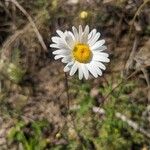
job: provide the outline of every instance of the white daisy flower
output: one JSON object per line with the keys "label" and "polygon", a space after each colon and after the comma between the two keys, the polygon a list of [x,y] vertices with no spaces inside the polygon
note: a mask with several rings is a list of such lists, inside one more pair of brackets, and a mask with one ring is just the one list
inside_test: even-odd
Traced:
{"label": "white daisy flower", "polygon": [[62,63],[66,63],[66,65],[64,68],[64,72],[69,72],[70,76],[74,75],[78,70],[78,74],[80,81],[84,76],[86,80],[87,79],[89,78],[89,73],[90,73],[96,78],[102,75],[102,70],[106,69],[105,65],[102,63],[106,63],[110,61],[111,60],[107,57],[110,56],[105,52],[104,51],[108,48],[104,45],[105,41],[104,39],[100,40],[99,41],[100,35],[100,33],[95,29],[89,32],[89,26],[86,26],[84,30],[80,24],[79,28],[79,32],[75,27],[72,27],[72,33],[71,31],[67,31],[63,32],[59,30],[56,31],[58,35],[51,38],[54,43],[50,45],[50,47],[58,49],[53,52],[54,56],[55,55],[54,60],[61,59]]}

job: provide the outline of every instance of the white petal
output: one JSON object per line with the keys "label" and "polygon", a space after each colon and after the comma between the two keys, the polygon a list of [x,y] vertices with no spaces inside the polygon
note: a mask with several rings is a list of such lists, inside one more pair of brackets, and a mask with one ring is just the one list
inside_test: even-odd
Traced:
{"label": "white petal", "polygon": [[[97,30],[95,29],[94,29],[89,33],[88,37],[88,41],[90,42],[90,40],[92,40],[95,35]],[[89,43],[88,43],[88,44],[89,44]]]}
{"label": "white petal", "polygon": [[68,55],[66,56],[61,60],[63,63],[67,63],[71,61],[71,57],[72,56]]}
{"label": "white petal", "polygon": [[86,80],[89,78],[89,72],[87,66],[86,68],[86,64],[82,64],[82,69],[84,76]]}
{"label": "white petal", "polygon": [[62,38],[64,39],[65,38],[65,34],[60,30],[56,30],[57,34]]}
{"label": "white petal", "polygon": [[91,39],[93,32],[92,33],[93,30],[89,33],[88,38],[89,39]]}
{"label": "white petal", "polygon": [[68,31],[68,35],[69,33],[72,38],[75,43],[75,41],[76,40],[74,34],[70,31]]}
{"label": "white petal", "polygon": [[50,47],[53,48],[59,48],[59,45],[57,44],[50,44]]}
{"label": "white petal", "polygon": [[83,26],[79,25],[79,42],[81,42],[83,31],[82,27]]}
{"label": "white petal", "polygon": [[69,51],[70,47],[64,42],[62,43],[52,44],[49,46],[53,48],[64,49],[68,49]]}
{"label": "white petal", "polygon": [[93,64],[91,63],[87,64],[86,65],[91,74],[96,78],[98,77],[98,75],[94,68]]}
{"label": "white petal", "polygon": [[89,26],[87,25],[84,30],[84,32],[82,36],[81,43],[87,43],[88,41],[89,28]]}
{"label": "white petal", "polygon": [[106,62],[110,62],[110,59],[106,57],[98,55],[93,55],[92,59],[95,61]]}
{"label": "white petal", "polygon": [[78,69],[78,74],[80,81],[83,77],[83,73],[81,64],[79,64]]}
{"label": "white petal", "polygon": [[60,47],[67,49],[71,49],[71,48],[67,42],[65,40],[63,43],[59,43]]}
{"label": "white petal", "polygon": [[57,43],[59,43],[61,39],[60,37],[54,36],[56,37],[52,37],[52,42]]}
{"label": "white petal", "polygon": [[78,42],[79,38],[79,35],[77,30],[73,25],[72,29],[74,36],[77,42]]}
{"label": "white petal", "polygon": [[97,75],[101,76],[102,75],[102,71],[101,70],[96,64],[93,60],[91,63],[94,69],[97,74]]}
{"label": "white petal", "polygon": [[107,49],[107,46],[101,46],[99,47],[91,50],[96,51],[103,51]]}
{"label": "white petal", "polygon": [[105,65],[103,63],[96,61],[92,62],[96,64],[94,65],[98,65],[96,66],[104,70],[106,69]]}
{"label": "white petal", "polygon": [[63,49],[59,50],[57,50],[53,52],[51,52],[55,55],[60,54],[58,55],[64,54],[62,55],[66,55],[70,54],[70,51]]}
{"label": "white petal", "polygon": [[95,68],[94,68],[99,76],[103,75],[102,74],[102,72],[100,68],[98,68],[95,64]]}
{"label": "white petal", "polygon": [[77,62],[75,62],[72,67],[70,71],[70,76],[74,75],[78,68]]}
{"label": "white petal", "polygon": [[64,68],[64,72],[68,72],[71,68],[73,64],[72,60],[71,62],[68,63]]}
{"label": "white petal", "polygon": [[97,55],[105,57],[106,57],[110,56],[106,53],[97,51],[93,51],[93,55]]}
{"label": "white petal", "polygon": [[67,66],[64,67],[64,72],[67,72],[71,69]]}
{"label": "white petal", "polygon": [[61,58],[66,57],[63,55],[57,55],[53,58],[56,60],[60,59]]}
{"label": "white petal", "polygon": [[92,38],[90,42],[89,40],[89,45],[92,46],[96,43],[100,36],[100,33],[99,32],[97,33],[96,34],[93,38],[93,40]]}
{"label": "white petal", "polygon": [[72,49],[74,45],[74,40],[72,36],[68,31],[67,34],[65,38],[66,42],[66,43],[70,46],[68,47]]}
{"label": "white petal", "polygon": [[101,46],[105,43],[105,40],[100,40],[96,42],[91,48],[92,49],[96,49]]}
{"label": "white petal", "polygon": [[89,26],[87,24],[84,30],[84,33],[85,31],[88,35],[89,33]]}

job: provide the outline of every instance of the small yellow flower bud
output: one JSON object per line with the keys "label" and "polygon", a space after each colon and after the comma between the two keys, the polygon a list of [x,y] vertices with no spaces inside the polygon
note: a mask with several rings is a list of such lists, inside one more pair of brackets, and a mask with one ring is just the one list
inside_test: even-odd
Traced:
{"label": "small yellow flower bud", "polygon": [[87,11],[84,11],[80,12],[80,18],[82,19],[86,19],[88,16],[88,12]]}

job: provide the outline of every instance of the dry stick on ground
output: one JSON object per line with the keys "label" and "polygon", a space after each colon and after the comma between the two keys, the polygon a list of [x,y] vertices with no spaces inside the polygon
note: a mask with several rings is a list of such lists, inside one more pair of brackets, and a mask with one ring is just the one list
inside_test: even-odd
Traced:
{"label": "dry stick on ground", "polygon": [[129,70],[130,69],[133,67],[133,63],[134,59],[137,49],[139,41],[139,37],[140,36],[136,35],[134,41],[132,49],[130,53],[130,55],[126,63],[126,70],[128,74]]}
{"label": "dry stick on ground", "polygon": [[46,46],[41,35],[38,30],[32,18],[31,17],[21,5],[15,0],[5,0],[11,2],[14,4],[15,4],[15,5],[27,18],[31,24],[37,36],[39,41],[41,44],[41,45],[46,52],[48,51]]}
{"label": "dry stick on ground", "polygon": [[[138,131],[147,137],[150,138],[150,133],[149,133],[144,129],[138,125],[138,124],[133,121],[129,119],[124,115],[118,112],[116,112],[115,115],[118,119],[120,119],[124,122],[125,122],[136,131]],[[92,109],[94,113],[99,113],[97,114],[104,115],[105,114],[105,110],[101,108],[97,107],[93,107]]]}
{"label": "dry stick on ground", "polygon": [[150,81],[148,72],[144,67],[142,68],[141,66],[141,71],[143,72],[145,79],[147,83],[148,91],[148,102],[150,102],[150,96],[149,98],[150,88]]}
{"label": "dry stick on ground", "polygon": [[150,88],[150,81],[149,77],[148,72],[146,69],[141,67],[141,71],[143,72],[145,79],[147,83],[148,88]]}

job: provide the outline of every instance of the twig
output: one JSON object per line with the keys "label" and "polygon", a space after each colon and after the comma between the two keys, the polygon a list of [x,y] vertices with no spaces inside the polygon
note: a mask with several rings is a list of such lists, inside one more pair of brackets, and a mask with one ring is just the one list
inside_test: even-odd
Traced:
{"label": "twig", "polygon": [[150,102],[150,80],[148,72],[145,68],[141,66],[141,71],[142,71],[146,81],[148,89],[148,97],[147,95],[148,99],[148,102]]}
{"label": "twig", "polygon": [[134,40],[134,41],[133,45],[132,50],[128,59],[126,63],[126,67],[127,73],[128,75],[129,70],[129,68],[130,70],[133,65],[133,62],[135,55],[138,45],[139,40],[139,36],[137,35]]}
{"label": "twig", "polygon": [[36,34],[40,43],[41,43],[41,45],[46,52],[48,51],[46,46],[41,35],[38,30],[32,18],[31,17],[23,7],[15,0],[7,0],[5,1],[12,2],[14,5],[15,3],[15,5],[27,18],[31,24],[34,30],[34,31]]}
{"label": "twig", "polygon": [[145,79],[147,83],[148,88],[150,88],[150,81],[149,77],[148,72],[145,68],[141,66],[141,71],[143,72]]}
{"label": "twig", "polygon": [[[124,122],[125,122],[136,131],[138,131],[147,137],[150,138],[150,133],[147,132],[149,131],[147,131],[141,127],[135,122],[129,119],[124,115],[118,112],[116,113],[115,114],[116,117]],[[93,107],[93,109],[92,109],[94,113],[99,113],[97,114],[104,115],[105,114],[105,110],[101,108],[97,107]]]}

